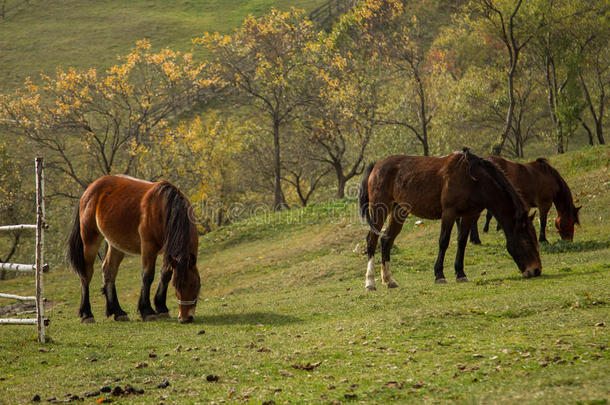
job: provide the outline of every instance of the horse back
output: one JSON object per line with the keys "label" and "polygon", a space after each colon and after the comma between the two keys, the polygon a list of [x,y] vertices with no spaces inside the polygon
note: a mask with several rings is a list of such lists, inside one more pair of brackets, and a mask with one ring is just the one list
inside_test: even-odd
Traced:
{"label": "horse back", "polygon": [[495,165],[501,169],[526,203],[527,208],[545,206],[550,205],[557,190],[556,182],[552,174],[536,161],[523,164],[510,161],[498,156],[488,156],[487,159],[492,161]]}
{"label": "horse back", "polygon": [[369,178],[369,191],[372,202],[377,203],[390,204],[395,201],[412,214],[420,218],[435,219],[441,218],[444,207],[455,207],[458,212],[466,209],[466,195],[471,194],[472,183],[466,176],[461,163],[462,155],[457,153],[441,157],[426,157],[397,155],[391,156],[379,162],[375,167]]}
{"label": "horse back", "polygon": [[146,219],[146,210],[142,203],[145,196],[155,184],[125,176],[108,175],[102,177],[91,183],[81,198],[80,204],[81,222],[84,233],[97,231],[113,246],[125,252],[137,254],[141,253],[141,242],[140,231],[141,225]]}

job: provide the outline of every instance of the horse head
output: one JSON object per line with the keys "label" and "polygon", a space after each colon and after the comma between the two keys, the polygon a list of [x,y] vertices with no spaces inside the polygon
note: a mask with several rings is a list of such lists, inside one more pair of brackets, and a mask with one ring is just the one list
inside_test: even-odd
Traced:
{"label": "horse head", "polygon": [[174,274],[173,278],[177,302],[178,302],[178,317],[180,323],[189,323],[193,321],[200,290],[200,276],[196,264],[196,255],[190,253],[187,258],[177,257],[179,258],[171,257],[170,261]]}
{"label": "horse head", "polygon": [[555,226],[562,239],[565,240],[573,241],[574,231],[574,224],[580,224],[578,215],[579,211],[582,207],[578,207],[572,206],[568,215],[563,215],[558,212],[558,215],[555,219]]}
{"label": "horse head", "polygon": [[523,276],[527,278],[531,277],[540,276],[542,267],[539,252],[538,243],[533,223],[535,213],[528,217],[528,213],[524,211],[515,217],[513,229],[506,232],[507,240],[507,249],[520,270]]}

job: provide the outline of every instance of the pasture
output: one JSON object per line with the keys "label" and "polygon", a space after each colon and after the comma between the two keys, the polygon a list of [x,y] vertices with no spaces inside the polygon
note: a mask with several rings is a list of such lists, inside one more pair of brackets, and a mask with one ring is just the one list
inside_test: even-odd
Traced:
{"label": "pasture", "polygon": [[[169,47],[174,50],[187,51],[192,49],[191,39],[207,31],[228,32],[241,23],[247,14],[258,16],[268,11],[272,6],[281,9],[295,7],[310,11],[322,4],[321,0],[280,1],[262,0],[234,1],[220,0],[202,2],[184,1],[169,1],[158,3],[136,0],[126,4],[120,1],[108,0],[93,2],[66,0],[51,3],[33,0],[10,13],[6,20],[0,20],[0,47],[2,54],[0,61],[0,89],[4,90],[22,85],[25,78],[31,76],[34,81],[38,80],[40,72],[53,75],[57,67],[84,69],[95,67],[102,70],[116,64],[116,56],[126,54],[139,39],[148,38],[155,48]],[[15,5],[16,1],[7,1],[7,9]]]}
{"label": "pasture", "polygon": [[[171,319],[142,323],[135,314],[141,281],[139,258],[127,258],[118,273],[117,288],[123,308],[131,315],[132,322],[117,322],[104,318],[104,300],[97,288],[102,285],[99,261],[92,282],[92,307],[97,323],[80,324],[77,314],[80,295],[78,277],[63,266],[46,275],[50,344],[37,345],[34,326],[6,326],[0,329],[0,403],[27,403],[35,396],[63,401],[75,395],[90,403],[111,400],[115,403],[280,403],[409,402],[601,404],[610,398],[609,314],[610,288],[610,230],[608,223],[610,200],[610,147],[587,148],[550,159],[571,186],[577,203],[584,205],[573,243],[561,241],[553,228],[548,231],[549,244],[541,246],[542,277],[524,280],[505,249],[502,233],[481,234],[483,246],[467,245],[465,266],[470,283],[456,284],[451,269],[456,246],[454,231],[445,263],[448,285],[435,285],[433,271],[439,228],[439,221],[425,221],[421,227],[409,216],[392,252],[393,275],[401,287],[389,290],[380,284],[377,264],[378,289],[368,293],[364,288],[366,257],[363,253],[366,229],[359,224],[355,198],[259,217],[222,228],[201,238],[198,264],[202,278],[201,298],[193,324],[179,325],[172,287],[168,293]],[[27,294],[34,286],[29,277],[2,282],[2,291]],[[135,388],[119,395],[117,388],[129,385]],[[115,392],[98,392],[103,387]],[[3,299],[0,305],[13,304]]]}

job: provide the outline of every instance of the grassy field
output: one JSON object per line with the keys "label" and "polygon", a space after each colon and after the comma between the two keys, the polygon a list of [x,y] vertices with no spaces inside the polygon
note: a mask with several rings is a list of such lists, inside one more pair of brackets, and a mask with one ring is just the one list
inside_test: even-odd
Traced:
{"label": "grassy field", "polygon": [[[199,264],[203,285],[195,324],[181,325],[174,319],[145,323],[134,319],[140,282],[138,258],[127,259],[118,276],[118,295],[133,321],[120,324],[104,317],[104,298],[95,292],[91,298],[97,324],[81,325],[77,317],[79,282],[74,274],[62,267],[46,276],[50,344],[36,344],[34,326],[4,326],[0,331],[0,403],[26,403],[37,394],[44,400],[54,397],[60,400],[89,393],[85,403],[111,399],[117,403],[291,402],[375,402],[539,403],[594,404],[606,403],[610,395],[609,313],[610,293],[610,192],[610,147],[587,148],[552,160],[569,181],[583,211],[573,244],[559,241],[553,229],[549,233],[551,243],[542,247],[543,277],[523,280],[505,249],[501,233],[482,234],[483,245],[467,247],[465,268],[471,283],[434,285],[432,270],[440,224],[430,221],[417,228],[414,217],[407,220],[392,257],[394,274],[401,288],[389,290],[379,284],[377,292],[364,291],[365,259],[362,253],[365,230],[357,220],[354,201],[327,203],[268,217],[260,216],[207,235],[201,240]],[[2,282],[2,292],[30,294],[34,285],[28,278]],[[118,396],[98,391],[103,387],[124,389],[128,385],[145,392]],[[455,235],[445,260],[449,277],[455,248]],[[99,265],[91,286],[102,286]],[[170,314],[177,316],[176,303],[169,299]],[[2,299],[0,305],[12,304]]]}
{"label": "grassy field", "polygon": [[294,7],[310,11],[325,1],[321,0],[246,0],[242,1],[220,0],[196,1],[172,1],[156,2],[137,0],[127,2],[116,0],[90,1],[64,0],[48,2],[33,0],[8,15],[8,19],[0,22],[0,91],[22,85],[26,76],[36,79],[41,71],[52,75],[58,66],[82,68],[106,68],[116,63],[116,55],[125,55],[138,39],[149,38],[154,48],[169,47],[176,50],[189,51],[192,47],[191,39],[205,32],[228,31],[240,25],[246,15],[251,14],[260,16],[273,6],[282,9]]}

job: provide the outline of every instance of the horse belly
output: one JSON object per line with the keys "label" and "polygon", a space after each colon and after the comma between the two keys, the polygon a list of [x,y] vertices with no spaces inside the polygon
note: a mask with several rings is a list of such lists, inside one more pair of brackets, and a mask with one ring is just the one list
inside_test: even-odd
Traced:
{"label": "horse belly", "polygon": [[442,208],[440,198],[440,188],[435,181],[431,182],[424,178],[411,178],[402,182],[401,188],[394,188],[399,191],[395,196],[395,201],[399,202],[404,209],[408,210],[411,215],[426,219],[437,219],[441,218],[442,212]]}
{"label": "horse belly", "polygon": [[141,254],[141,241],[138,228],[139,228],[140,218],[139,204],[134,204],[129,201],[123,201],[123,204],[99,204],[96,217],[98,228],[110,245],[126,253]]}

